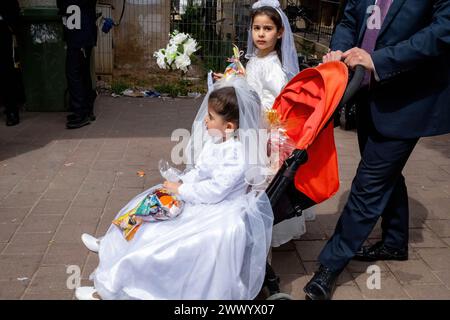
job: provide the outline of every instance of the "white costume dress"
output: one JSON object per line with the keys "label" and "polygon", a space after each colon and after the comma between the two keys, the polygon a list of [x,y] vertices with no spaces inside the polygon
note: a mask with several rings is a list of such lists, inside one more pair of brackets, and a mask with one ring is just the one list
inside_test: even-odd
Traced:
{"label": "white costume dress", "polygon": [[249,60],[246,67],[246,73],[247,81],[251,87],[255,90],[261,99],[262,107],[266,110],[271,109],[276,98],[288,81],[288,78],[282,68],[282,65],[275,50],[264,57],[252,56]]}
{"label": "white costume dress", "polygon": [[[274,101],[288,81],[288,79],[282,67],[276,51],[274,51],[262,58],[255,56],[251,57],[246,68],[246,77],[249,84],[258,94],[261,100],[263,109],[267,110],[272,108]],[[291,240],[300,238],[306,231],[305,218],[314,219],[314,212],[312,208],[304,211],[302,216],[289,219],[278,224],[273,227],[272,246],[277,247]]]}
{"label": "white costume dress", "polygon": [[[248,33],[247,52],[246,57],[249,61],[246,67],[247,81],[256,91],[260,97],[263,110],[271,109],[276,98],[280,93],[284,87],[299,71],[298,58],[294,39],[292,31],[290,27],[288,18],[281,8],[278,0],[260,0],[253,4],[252,9],[257,9],[264,6],[271,6],[277,10],[282,20],[284,30],[281,45],[282,64],[275,50],[262,58],[258,57],[258,50],[254,44],[251,28],[250,27]],[[286,220],[273,227],[272,247],[277,247],[293,239],[297,239],[306,232],[305,220],[312,220],[316,217],[312,208],[304,211],[302,216]]]}
{"label": "white costume dress", "polygon": [[[234,139],[218,144],[207,142],[201,152],[194,168],[180,177],[184,183],[179,189],[181,198],[185,201],[183,212],[173,220],[150,223],[144,223],[131,241],[127,242],[117,227],[112,225],[100,242],[99,252],[100,264],[91,276],[97,291],[103,299],[252,299],[256,297],[264,281],[266,259],[270,244],[273,218],[269,201],[265,193],[246,192],[247,186],[244,181],[245,165],[241,142]],[[146,195],[147,191],[135,197],[119,212],[118,216],[137,205]]]}

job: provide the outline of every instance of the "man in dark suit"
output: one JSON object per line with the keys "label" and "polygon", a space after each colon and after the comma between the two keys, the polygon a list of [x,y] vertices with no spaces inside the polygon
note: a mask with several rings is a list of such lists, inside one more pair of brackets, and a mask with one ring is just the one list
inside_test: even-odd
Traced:
{"label": "man in dark suit", "polygon": [[[450,133],[450,0],[349,0],[342,20],[336,29],[331,44],[331,52],[324,57],[324,62],[341,59],[351,68],[361,64],[368,70],[358,95],[357,127],[361,158],[347,203],[343,210],[333,235],[319,255],[320,267],[304,290],[310,299],[331,299],[338,275],[352,258],[365,261],[390,260],[408,260],[408,195],[402,171],[409,157],[420,137]],[[382,240],[373,246],[361,247],[381,216],[382,220]]]}
{"label": "man in dark suit", "polygon": [[15,68],[15,54],[13,48],[13,37],[18,34],[19,24],[19,18],[20,8],[17,0],[2,0],[0,3],[0,83],[0,99],[5,106],[6,122],[6,126],[13,126],[19,124],[19,108],[20,84],[18,80],[18,72]]}
{"label": "man in dark suit", "polygon": [[[92,83],[90,67],[91,55],[97,40],[96,11],[96,0],[57,0],[57,5],[64,22],[65,39],[67,44],[66,67],[66,74],[68,87],[70,98],[70,111],[74,112],[67,117],[67,121],[66,125],[68,129],[72,129],[79,128],[86,125],[95,120],[93,111],[96,94],[92,87]],[[73,4],[78,7],[79,11],[73,9]],[[77,14],[79,13],[79,25],[77,25]]]}

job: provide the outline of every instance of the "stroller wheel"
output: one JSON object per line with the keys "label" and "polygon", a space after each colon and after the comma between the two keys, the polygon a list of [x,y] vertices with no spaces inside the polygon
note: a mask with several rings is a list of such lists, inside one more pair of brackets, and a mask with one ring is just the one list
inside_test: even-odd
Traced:
{"label": "stroller wheel", "polygon": [[293,300],[293,299],[290,295],[283,293],[277,293],[273,295],[272,295],[265,300]]}

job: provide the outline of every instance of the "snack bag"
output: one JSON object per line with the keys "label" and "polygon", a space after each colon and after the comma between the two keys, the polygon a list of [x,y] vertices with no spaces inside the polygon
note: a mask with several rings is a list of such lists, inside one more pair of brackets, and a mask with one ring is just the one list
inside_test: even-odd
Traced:
{"label": "snack bag", "polygon": [[122,232],[125,239],[128,241],[132,240],[135,234],[142,224],[143,220],[138,217],[136,217],[134,213],[136,209],[136,207],[113,221],[112,223],[118,227]]}
{"label": "snack bag", "polygon": [[144,221],[149,222],[164,220],[168,220],[174,218],[180,214],[182,210],[183,204],[175,195],[171,194],[164,188],[158,187],[148,194],[142,202],[138,206],[136,210],[136,216],[140,218]]}

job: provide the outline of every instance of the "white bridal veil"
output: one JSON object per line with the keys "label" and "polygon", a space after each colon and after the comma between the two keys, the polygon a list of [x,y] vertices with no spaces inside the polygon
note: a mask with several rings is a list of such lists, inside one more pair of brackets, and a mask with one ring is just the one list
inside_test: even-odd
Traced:
{"label": "white bridal veil", "polygon": [[[254,10],[263,7],[267,6],[275,8],[279,14],[282,20],[284,31],[282,38],[281,50],[282,54],[282,65],[285,72],[289,80],[293,78],[299,71],[298,58],[293,35],[289,22],[288,18],[281,8],[280,4],[278,0],[260,0],[253,4],[252,9]],[[253,40],[251,26],[249,26],[247,48],[246,58],[249,59],[256,54],[255,51],[257,50],[254,45]]]}

